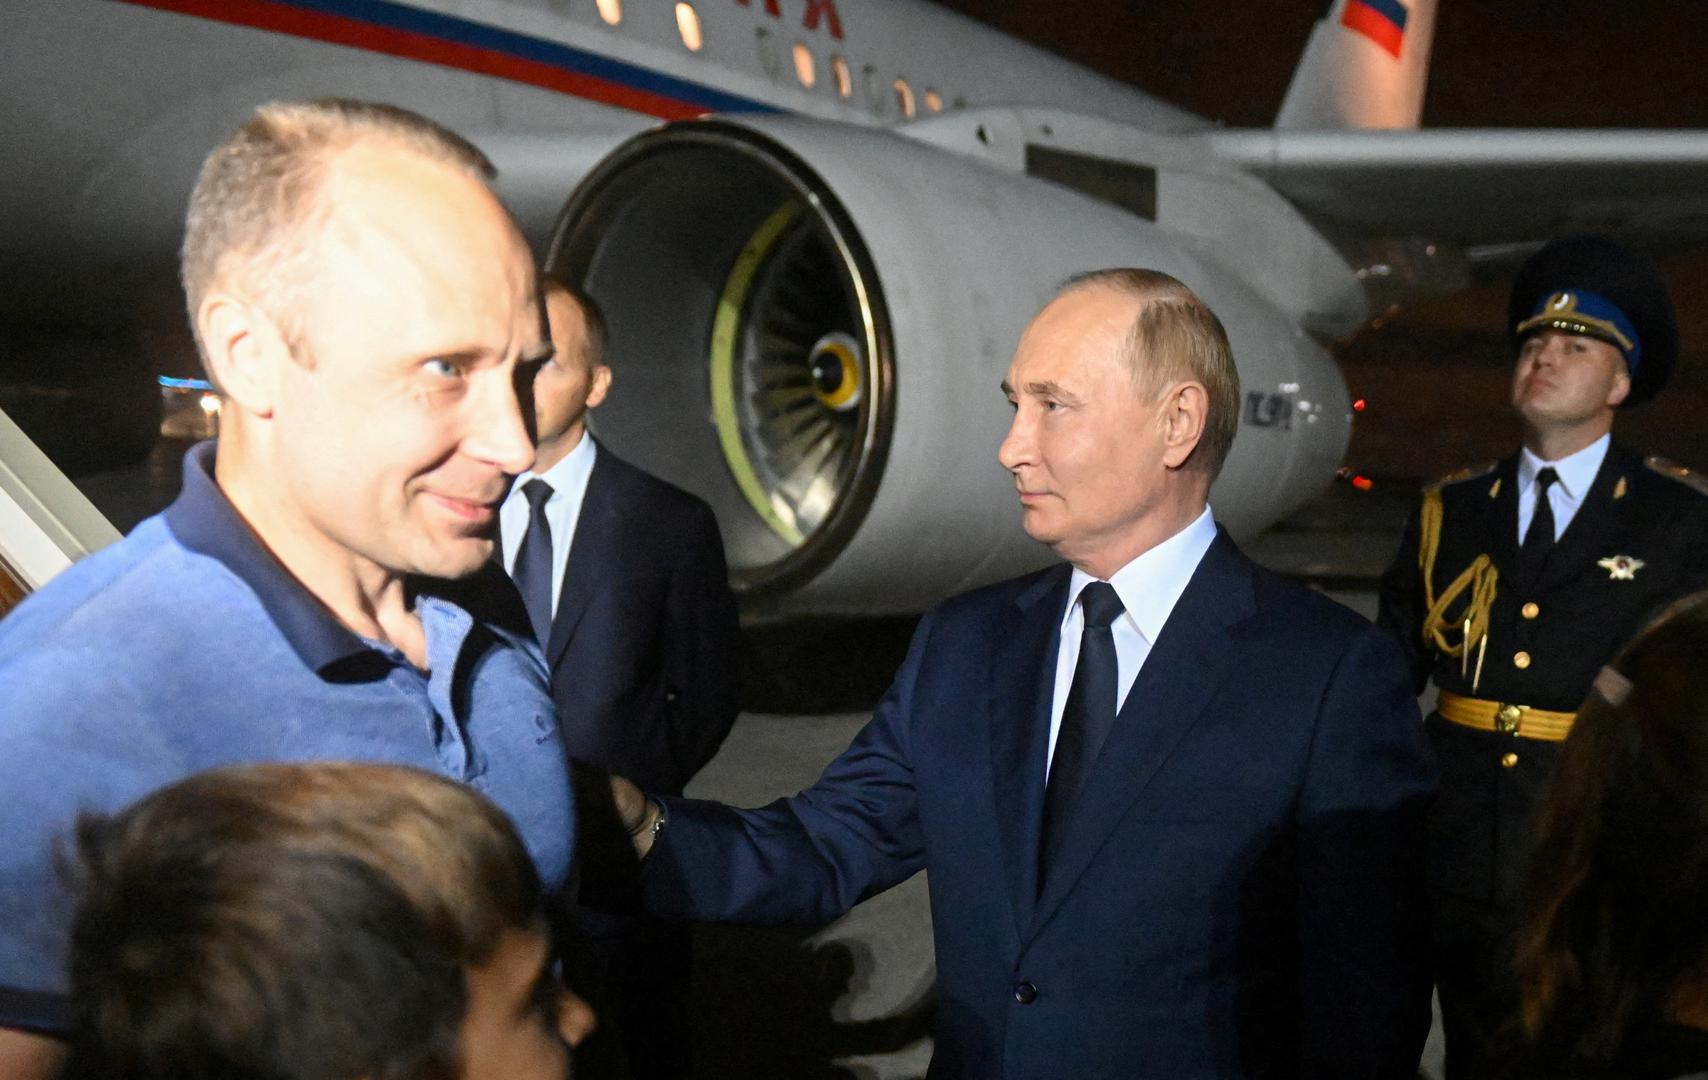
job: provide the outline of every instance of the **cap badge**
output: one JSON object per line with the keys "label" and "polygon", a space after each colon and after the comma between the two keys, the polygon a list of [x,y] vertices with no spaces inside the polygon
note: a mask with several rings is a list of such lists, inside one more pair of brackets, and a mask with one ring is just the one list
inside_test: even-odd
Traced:
{"label": "cap badge", "polygon": [[1609,572],[1611,581],[1633,580],[1637,571],[1646,565],[1643,561],[1627,555],[1616,555],[1603,558],[1598,561],[1597,565]]}
{"label": "cap badge", "polygon": [[1564,290],[1550,293],[1531,316],[1514,326],[1514,333],[1521,335],[1540,329],[1559,329],[1570,333],[1590,336],[1614,345],[1626,354],[1627,364],[1634,369],[1640,351],[1636,338],[1636,331],[1627,317],[1610,301],[1593,293]]}

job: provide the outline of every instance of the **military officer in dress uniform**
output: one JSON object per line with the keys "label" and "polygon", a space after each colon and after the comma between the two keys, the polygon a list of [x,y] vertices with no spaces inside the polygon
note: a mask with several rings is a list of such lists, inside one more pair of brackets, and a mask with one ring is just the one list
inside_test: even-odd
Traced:
{"label": "military officer in dress uniform", "polygon": [[1665,603],[1708,584],[1708,484],[1688,470],[1610,442],[1615,411],[1650,398],[1664,385],[1677,356],[1677,329],[1666,287],[1651,263],[1601,237],[1574,236],[1549,243],[1522,267],[1508,302],[1508,323],[1518,354],[1510,396],[1524,433],[1518,454],[1428,487],[1382,583],[1379,622],[1401,640],[1410,657],[1418,691],[1433,677],[1440,703],[1426,721],[1441,763],[1440,792],[1431,815],[1430,860],[1433,948],[1446,1036],[1448,1080],[1472,1080],[1495,1073],[1496,1034],[1515,1010],[1510,944],[1528,871],[1534,808],[1578,707],[1601,666]]}

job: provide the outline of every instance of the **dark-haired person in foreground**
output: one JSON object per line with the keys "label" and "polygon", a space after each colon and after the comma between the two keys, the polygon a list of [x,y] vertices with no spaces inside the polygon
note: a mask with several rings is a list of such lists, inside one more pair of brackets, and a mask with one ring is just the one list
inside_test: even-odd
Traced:
{"label": "dark-haired person in foreground", "polygon": [[76,1037],[65,1080],[562,1080],[568,1074],[568,1048],[584,1033],[588,1013],[559,986],[549,958],[540,880],[512,824],[495,806],[466,787],[422,771],[394,766],[321,763],[230,767],[183,779],[113,816],[86,816],[78,823],[71,972]]}
{"label": "dark-haired person in foreground", "polygon": [[1559,754],[1554,776],[1541,802],[1531,893],[1518,947],[1520,1062],[1514,1074],[1530,1080],[1659,1080],[1708,1074],[1708,592],[1681,602],[1642,633],[1599,676]]}
{"label": "dark-haired person in foreground", "polygon": [[950,599],[924,616],[902,669],[868,725],[810,789],[757,811],[667,797],[650,801],[619,780],[612,789],[642,852],[645,899],[660,916],[734,921],[821,923],[923,869],[928,870],[938,979],[933,1080],[1154,1080],[1264,1078],[1413,1080],[1430,1017],[1424,954],[1423,817],[1435,771],[1398,647],[1353,611],[1254,566],[1214,522],[1206,496],[1234,437],[1240,398],[1230,345],[1217,317],[1181,282],[1152,270],[1108,270],[1073,280],[1026,328],[1002,386],[1015,415],[997,456],[1016,487],[1024,529],[1065,561],[1047,570]]}
{"label": "dark-haired person in foreground", "polygon": [[503,571],[491,563],[498,501],[535,454],[520,393],[546,353],[532,253],[490,186],[492,165],[467,141],[421,117],[396,108],[342,100],[264,105],[208,157],[191,197],[181,267],[196,341],[220,396],[220,438],[188,452],[178,500],[117,543],[75,564],[0,621],[0,762],[7,771],[0,826],[0,1078],[32,1080],[52,1075],[67,1030],[65,897],[53,870],[53,847],[81,810],[113,811],[168,783],[216,766],[263,761],[365,760],[417,766],[472,785],[511,815],[549,891],[567,880],[575,830],[568,765],[537,644],[460,579]]}

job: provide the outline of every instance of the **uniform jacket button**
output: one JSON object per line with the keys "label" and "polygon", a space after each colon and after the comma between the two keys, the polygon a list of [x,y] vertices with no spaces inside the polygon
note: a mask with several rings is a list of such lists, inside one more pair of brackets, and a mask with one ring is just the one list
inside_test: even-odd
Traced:
{"label": "uniform jacket button", "polygon": [[1035,985],[1029,981],[1023,981],[1015,986],[1013,993],[1014,998],[1019,1004],[1028,1005],[1034,1002],[1039,994]]}
{"label": "uniform jacket button", "polygon": [[1519,651],[1514,655],[1513,660],[1514,666],[1522,670],[1527,668],[1531,665],[1532,659],[1531,655],[1526,651]]}
{"label": "uniform jacket button", "polygon": [[1528,620],[1537,618],[1540,612],[1539,605],[1534,602],[1527,602],[1522,606],[1521,611],[1522,617]]}

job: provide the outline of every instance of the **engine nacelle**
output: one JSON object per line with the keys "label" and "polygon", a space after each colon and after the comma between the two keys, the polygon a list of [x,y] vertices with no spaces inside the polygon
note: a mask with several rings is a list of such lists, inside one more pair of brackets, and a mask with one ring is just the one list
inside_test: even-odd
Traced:
{"label": "engine nacelle", "polygon": [[1351,415],[1344,383],[1328,355],[1233,273],[1189,253],[1158,225],[1053,183],[1001,169],[890,133],[798,118],[767,117],[674,124],[636,136],[603,161],[570,196],[553,239],[547,270],[581,285],[605,308],[616,389],[596,415],[598,434],[624,456],[708,500],[719,517],[734,579],[751,607],[772,612],[883,613],[919,611],[941,596],[1046,565],[1054,557],[1022,532],[1013,484],[994,459],[1011,414],[999,388],[1023,326],[1072,273],[1108,266],[1145,266],[1174,274],[1205,298],[1229,330],[1245,389],[1240,434],[1211,498],[1216,514],[1237,535],[1254,533],[1321,489],[1341,460]]}

